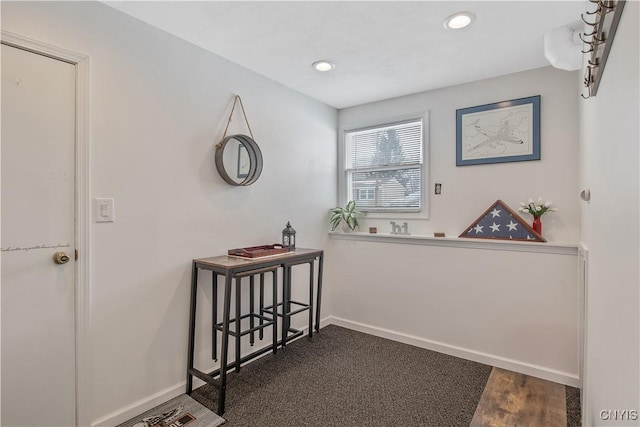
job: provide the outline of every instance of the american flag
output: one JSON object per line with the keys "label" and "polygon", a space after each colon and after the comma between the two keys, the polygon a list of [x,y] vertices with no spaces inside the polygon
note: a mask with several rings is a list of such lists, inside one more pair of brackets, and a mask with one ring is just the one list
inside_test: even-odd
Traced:
{"label": "american flag", "polygon": [[489,239],[514,240],[540,242],[546,242],[546,240],[532,229],[521,217],[512,210],[501,200],[498,200],[491,206],[458,237]]}

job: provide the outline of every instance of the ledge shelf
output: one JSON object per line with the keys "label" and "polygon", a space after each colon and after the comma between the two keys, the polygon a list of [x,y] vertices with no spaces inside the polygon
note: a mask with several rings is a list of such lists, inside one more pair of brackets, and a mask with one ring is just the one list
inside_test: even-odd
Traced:
{"label": "ledge shelf", "polygon": [[381,233],[373,234],[362,232],[352,232],[348,233],[336,232],[329,232],[329,239],[361,241],[383,243],[407,244],[429,246],[452,247],[474,249],[509,251],[537,253],[544,253],[577,256],[579,248],[578,243],[563,243],[549,242],[545,243],[518,241],[514,241],[495,239],[476,239],[452,237],[435,237],[416,235],[397,235]]}

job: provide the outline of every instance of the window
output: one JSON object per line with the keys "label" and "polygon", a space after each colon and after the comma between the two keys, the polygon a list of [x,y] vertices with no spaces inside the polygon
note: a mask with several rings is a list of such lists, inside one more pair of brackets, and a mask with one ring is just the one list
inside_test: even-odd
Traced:
{"label": "window", "polygon": [[422,209],[423,167],[423,120],[421,118],[371,127],[344,131],[344,190],[347,200],[355,200],[358,209],[367,212],[416,212]]}
{"label": "window", "polygon": [[375,198],[375,188],[358,188],[357,191],[358,189],[356,200],[359,201],[370,200],[374,200]]}

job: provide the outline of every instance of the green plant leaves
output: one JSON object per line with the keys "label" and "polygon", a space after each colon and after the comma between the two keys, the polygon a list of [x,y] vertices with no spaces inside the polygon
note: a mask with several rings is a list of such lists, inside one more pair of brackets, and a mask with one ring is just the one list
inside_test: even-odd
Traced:
{"label": "green plant leaves", "polygon": [[337,207],[330,209],[330,218],[331,230],[334,231],[343,220],[352,231],[359,227],[357,217],[357,215],[363,215],[364,213],[356,210],[356,204],[354,200],[350,200],[347,204],[345,208]]}

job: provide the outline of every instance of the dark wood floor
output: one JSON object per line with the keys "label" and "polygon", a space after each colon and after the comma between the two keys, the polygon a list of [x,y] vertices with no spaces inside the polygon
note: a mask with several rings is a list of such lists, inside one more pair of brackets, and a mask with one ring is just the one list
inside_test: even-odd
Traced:
{"label": "dark wood floor", "polygon": [[567,427],[567,413],[565,387],[564,385],[493,367],[491,373],[471,423],[469,427],[501,427],[505,426],[522,427]]}

